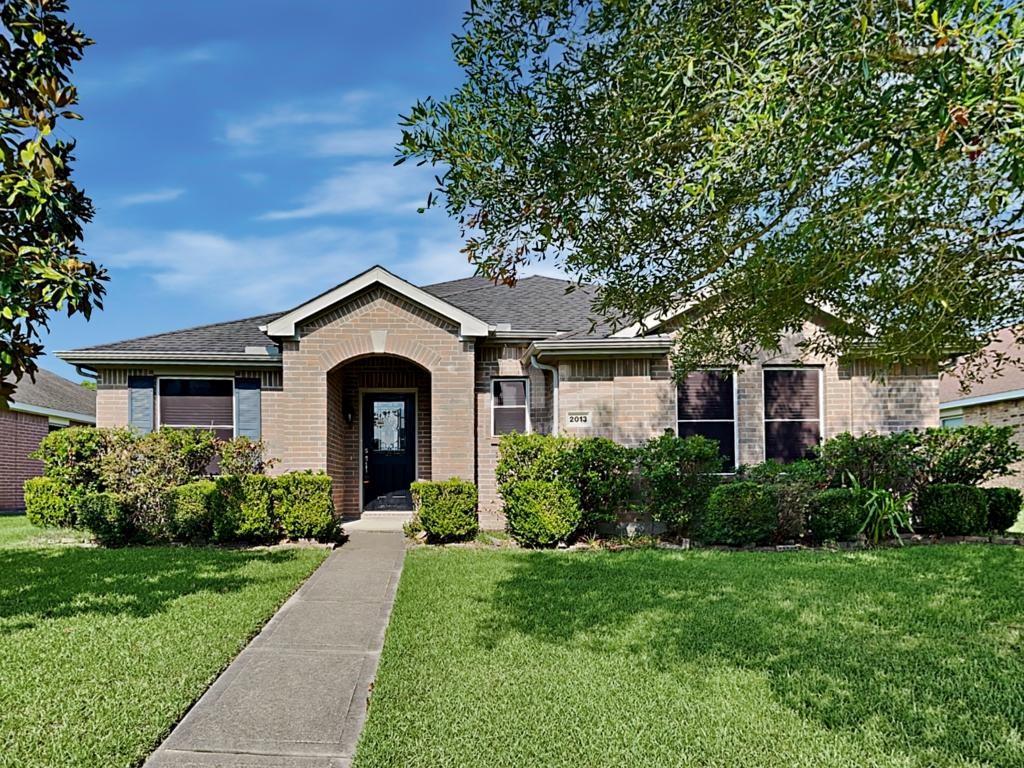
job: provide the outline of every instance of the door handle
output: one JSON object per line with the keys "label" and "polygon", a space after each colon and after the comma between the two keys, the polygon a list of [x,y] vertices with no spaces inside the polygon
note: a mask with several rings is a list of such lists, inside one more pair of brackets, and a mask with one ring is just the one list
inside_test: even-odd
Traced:
{"label": "door handle", "polygon": [[369,482],[369,449],[364,447],[363,468],[363,483],[366,484]]}

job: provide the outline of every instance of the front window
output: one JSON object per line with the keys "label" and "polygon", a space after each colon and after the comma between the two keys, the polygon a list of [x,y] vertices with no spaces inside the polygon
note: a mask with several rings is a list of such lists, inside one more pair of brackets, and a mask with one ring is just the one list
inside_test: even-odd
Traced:
{"label": "front window", "polygon": [[779,369],[765,368],[764,373],[764,402],[765,458],[785,463],[809,457],[813,447],[820,442],[822,432],[821,399],[821,371],[817,369]]}
{"label": "front window", "polygon": [[680,437],[701,436],[718,442],[720,453],[728,466],[734,467],[736,463],[735,439],[734,374],[726,369],[691,372],[677,385],[677,432]]}
{"label": "front window", "polygon": [[497,436],[514,432],[525,433],[529,431],[529,415],[528,411],[529,393],[528,379],[523,378],[493,379],[491,384],[492,416],[492,435]]}
{"label": "front window", "polygon": [[220,439],[231,439],[234,435],[233,381],[229,379],[184,379],[160,378],[159,383],[159,425],[165,427],[203,429],[211,431]]}
{"label": "front window", "polygon": [[965,425],[965,416],[961,413],[954,413],[952,414],[941,416],[941,426],[945,429],[954,429],[962,427]]}

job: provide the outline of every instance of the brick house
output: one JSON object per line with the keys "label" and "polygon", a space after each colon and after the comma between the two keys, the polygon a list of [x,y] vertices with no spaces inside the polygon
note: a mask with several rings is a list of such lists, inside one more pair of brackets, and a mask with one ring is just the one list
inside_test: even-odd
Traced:
{"label": "brick house", "polygon": [[[63,359],[96,372],[98,379],[97,419],[100,426],[131,425],[143,431],[162,426],[202,426],[220,433],[263,438],[281,471],[309,468],[325,470],[333,477],[336,506],[345,516],[406,514],[413,479],[466,478],[478,484],[482,525],[499,527],[502,521],[494,477],[499,435],[513,431],[607,436],[625,444],[636,444],[667,431],[715,437],[730,463],[755,463],[770,457],[786,461],[802,455],[819,440],[841,432],[890,431],[937,424],[938,375],[929,368],[892,370],[880,381],[865,361],[800,360],[794,335],[779,354],[765,354],[741,371],[699,371],[677,385],[670,372],[671,318],[615,332],[592,321],[592,290],[547,277],[527,277],[511,288],[474,277],[418,287],[377,266],[284,313],[276,313],[60,353]],[[819,324],[809,323],[803,333],[817,333],[831,320],[823,314]]]}
{"label": "brick house", "polygon": [[0,406],[0,511],[20,510],[24,506],[23,484],[26,479],[42,474],[42,463],[29,457],[50,431],[67,427],[96,424],[96,393],[49,371],[41,369],[35,374],[35,382],[26,377],[18,383],[13,399],[8,407]]}
{"label": "brick house", "polygon": [[[950,374],[943,375],[940,384],[940,419],[943,426],[953,428],[964,425],[990,424],[996,426],[1013,426],[1016,430],[1016,441],[1024,447],[1024,370],[1009,364],[1000,376],[987,376],[965,393],[955,368]],[[1003,353],[1014,359],[1024,358],[1024,350],[1015,341],[1011,330],[1007,329],[1000,332],[987,349],[991,352]],[[1024,489],[1024,461],[1014,466],[1014,475],[1006,478],[1000,478],[996,484]]]}

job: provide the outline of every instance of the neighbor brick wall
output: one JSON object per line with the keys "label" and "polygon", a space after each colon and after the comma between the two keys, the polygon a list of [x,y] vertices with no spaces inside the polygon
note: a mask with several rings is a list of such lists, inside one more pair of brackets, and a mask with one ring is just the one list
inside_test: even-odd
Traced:
{"label": "neighbor brick wall", "polygon": [[[345,452],[333,414],[330,418],[336,435],[329,439],[329,373],[354,359],[376,355],[407,359],[430,372],[431,411],[430,456],[432,476],[472,479],[475,473],[474,408],[474,340],[460,339],[457,326],[382,287],[373,287],[298,328],[299,338],[283,344],[283,392],[264,406],[264,436],[281,460],[276,470],[311,469],[329,470],[329,447]],[[335,481],[335,494],[343,511],[355,512],[353,489],[340,479]],[[330,458],[330,466],[337,471],[343,458]],[[332,396],[332,406],[339,403],[337,396]]]}
{"label": "neighbor brick wall", "polygon": [[[965,424],[973,426],[977,425],[990,424],[994,426],[1011,426],[1015,428],[1015,442],[1019,445],[1024,446],[1024,399],[1018,399],[966,407],[962,409]],[[1007,477],[997,478],[988,485],[1014,487],[1024,490],[1024,462],[1013,465],[1014,475]]]}
{"label": "neighbor brick wall", "polygon": [[21,413],[0,407],[0,510],[15,510],[24,508],[23,484],[26,479],[40,475],[42,471],[42,463],[29,457],[48,433],[49,426],[47,417],[38,415]]}

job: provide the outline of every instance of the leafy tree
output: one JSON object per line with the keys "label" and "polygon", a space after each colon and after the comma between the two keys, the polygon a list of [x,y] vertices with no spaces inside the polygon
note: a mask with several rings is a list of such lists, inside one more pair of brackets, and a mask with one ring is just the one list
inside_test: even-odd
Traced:
{"label": "leafy tree", "polygon": [[65,19],[68,4],[62,0],[0,0],[0,404],[9,398],[18,379],[37,370],[35,360],[41,353],[40,333],[54,312],[81,313],[88,319],[93,308],[102,308],[106,271],[85,259],[79,245],[83,224],[93,217],[92,201],[72,181],[73,142],[55,136],[59,119],[81,119],[71,109],[77,102],[77,91],[68,81],[72,65],[92,41]]}
{"label": "leafy tree", "polygon": [[462,224],[468,258],[485,276],[511,283],[526,264],[552,258],[579,279],[602,286],[594,309],[620,326],[696,305],[677,321],[687,346],[674,353],[678,371],[702,364],[750,360],[755,347],[776,348],[781,334],[798,330],[821,309],[842,321],[804,341],[807,352],[870,355],[883,364],[943,359],[951,352],[967,353],[968,379],[992,330],[1024,321],[1021,293],[1024,258],[1024,14],[1020,2],[950,0],[821,2],[814,0],[708,2],[700,0],[476,0],[452,46],[466,80],[447,98],[420,100],[404,118],[400,157],[437,165],[440,175],[427,204],[440,200]]}

